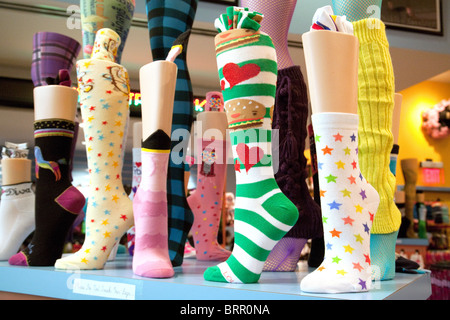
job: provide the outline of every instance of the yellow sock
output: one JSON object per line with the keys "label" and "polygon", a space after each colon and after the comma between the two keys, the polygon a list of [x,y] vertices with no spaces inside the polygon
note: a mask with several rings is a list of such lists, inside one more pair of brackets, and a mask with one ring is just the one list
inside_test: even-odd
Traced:
{"label": "yellow sock", "polygon": [[389,45],[386,35],[385,26],[381,20],[371,18],[353,22],[355,36],[360,40],[358,81],[359,93],[358,102],[359,126],[358,130],[359,134],[359,161],[362,174],[377,191],[380,197],[380,203],[373,224],[371,232],[375,234],[385,234],[394,232],[399,229],[401,221],[401,214],[394,202],[396,180],[389,167],[391,150],[393,145],[392,124],[395,88],[393,67],[389,51]]}

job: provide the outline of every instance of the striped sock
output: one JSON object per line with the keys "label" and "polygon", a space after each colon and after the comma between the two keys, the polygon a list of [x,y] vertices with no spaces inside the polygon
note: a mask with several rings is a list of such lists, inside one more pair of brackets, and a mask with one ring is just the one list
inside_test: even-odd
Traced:
{"label": "striped sock", "polygon": [[[174,147],[177,145],[177,149],[186,150],[189,136],[180,137],[176,135],[171,135],[172,139],[180,138],[180,140],[172,142],[169,161],[167,187],[169,242],[169,253],[173,266],[180,266],[183,261],[185,243],[193,222],[193,214],[189,207],[186,198],[184,182],[185,176],[185,154],[175,154]],[[146,6],[151,48],[154,61],[159,60],[164,60],[171,48],[174,41],[179,35],[192,27],[197,7],[198,0],[146,0]],[[178,68],[175,96],[173,109],[172,132],[178,129],[182,129],[186,132],[190,132],[193,119],[193,98],[192,87],[187,66],[186,48],[174,61]],[[180,163],[174,162],[172,158],[183,159]]]}
{"label": "striped sock", "polygon": [[133,206],[135,221],[135,246],[133,260],[133,270],[135,274],[146,277],[157,278],[163,278],[172,277],[174,273],[168,252],[167,202],[166,189],[167,170],[169,154],[170,139],[165,132],[161,130],[157,130],[142,143],[142,179],[139,187],[133,202]]}
{"label": "striped sock", "polygon": [[235,231],[235,241],[232,254],[226,261],[205,271],[204,278],[211,281],[241,283],[253,283],[259,281],[265,261],[275,245],[292,227],[298,219],[298,211],[294,204],[281,192],[275,180],[272,162],[271,123],[271,112],[274,103],[277,74],[276,52],[270,37],[263,33],[248,29],[238,29],[220,33],[215,39],[218,67],[229,125],[231,142],[236,174]]}

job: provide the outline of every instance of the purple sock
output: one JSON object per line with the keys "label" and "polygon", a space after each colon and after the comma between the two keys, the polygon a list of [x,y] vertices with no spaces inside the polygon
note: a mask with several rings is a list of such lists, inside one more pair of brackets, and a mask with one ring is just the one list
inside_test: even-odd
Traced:
{"label": "purple sock", "polygon": [[[299,218],[293,227],[275,247],[276,254],[270,254],[264,266],[264,271],[294,271],[303,248],[307,240],[321,236],[323,232],[320,207],[311,197],[306,182],[307,175],[306,168],[306,160],[304,153],[307,134],[308,102],[306,86],[299,65],[279,70],[273,122],[273,129],[277,129],[279,133],[279,169],[275,176],[277,183],[282,191],[296,206],[299,212]],[[286,270],[286,261],[291,259],[296,260],[291,266],[292,270]],[[283,270],[277,270],[274,266],[283,265]],[[293,242],[298,248],[292,251]],[[294,238],[290,241],[284,238]]]}

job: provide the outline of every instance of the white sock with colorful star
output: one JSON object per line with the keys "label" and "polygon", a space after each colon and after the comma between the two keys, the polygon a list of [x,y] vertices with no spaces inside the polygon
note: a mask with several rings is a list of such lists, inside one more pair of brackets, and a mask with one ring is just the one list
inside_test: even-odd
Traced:
{"label": "white sock with colorful star", "polygon": [[125,191],[122,180],[123,152],[127,120],[129,116],[128,103],[129,88],[127,71],[124,67],[114,62],[114,55],[120,43],[120,38],[112,29],[101,29],[97,33],[92,59],[85,59],[77,62],[77,71],[80,93],[80,106],[84,123],[83,127],[86,144],[90,182],[90,187],[86,217],[86,235],[82,248],[74,254],[56,261],[55,267],[59,269],[102,269],[113,247],[134,223],[132,203]]}
{"label": "white sock with colorful star", "polygon": [[379,196],[375,189],[365,180],[360,171],[358,160],[358,115],[342,113],[320,113],[312,115],[319,171],[319,182],[322,210],[325,246],[325,256],[321,266],[301,280],[301,290],[306,292],[325,293],[336,293],[368,291],[371,287],[370,248],[370,231],[379,202]]}

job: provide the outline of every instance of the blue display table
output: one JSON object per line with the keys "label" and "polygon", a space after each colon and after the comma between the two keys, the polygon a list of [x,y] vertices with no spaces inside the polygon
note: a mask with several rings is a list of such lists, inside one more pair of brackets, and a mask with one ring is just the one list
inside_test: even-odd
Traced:
{"label": "blue display table", "polygon": [[204,262],[193,259],[185,258],[182,266],[175,268],[175,277],[167,279],[153,279],[140,277],[133,274],[132,269],[132,258],[128,255],[118,255],[114,261],[108,262],[103,270],[96,270],[69,272],[56,269],[52,267],[25,267],[11,266],[5,261],[0,262],[0,291],[53,298],[81,300],[99,299],[174,300],[315,300],[321,299],[330,300],[382,300],[386,299],[415,300],[426,300],[431,294],[430,273],[418,274],[409,274],[397,273],[394,280],[374,282],[375,288],[365,293],[337,294],[308,294],[300,290],[300,280],[313,270],[300,264],[299,271],[293,272],[263,272],[259,282],[255,284],[234,284],[209,282],[203,279],[203,273],[206,268],[218,264],[214,262]]}

